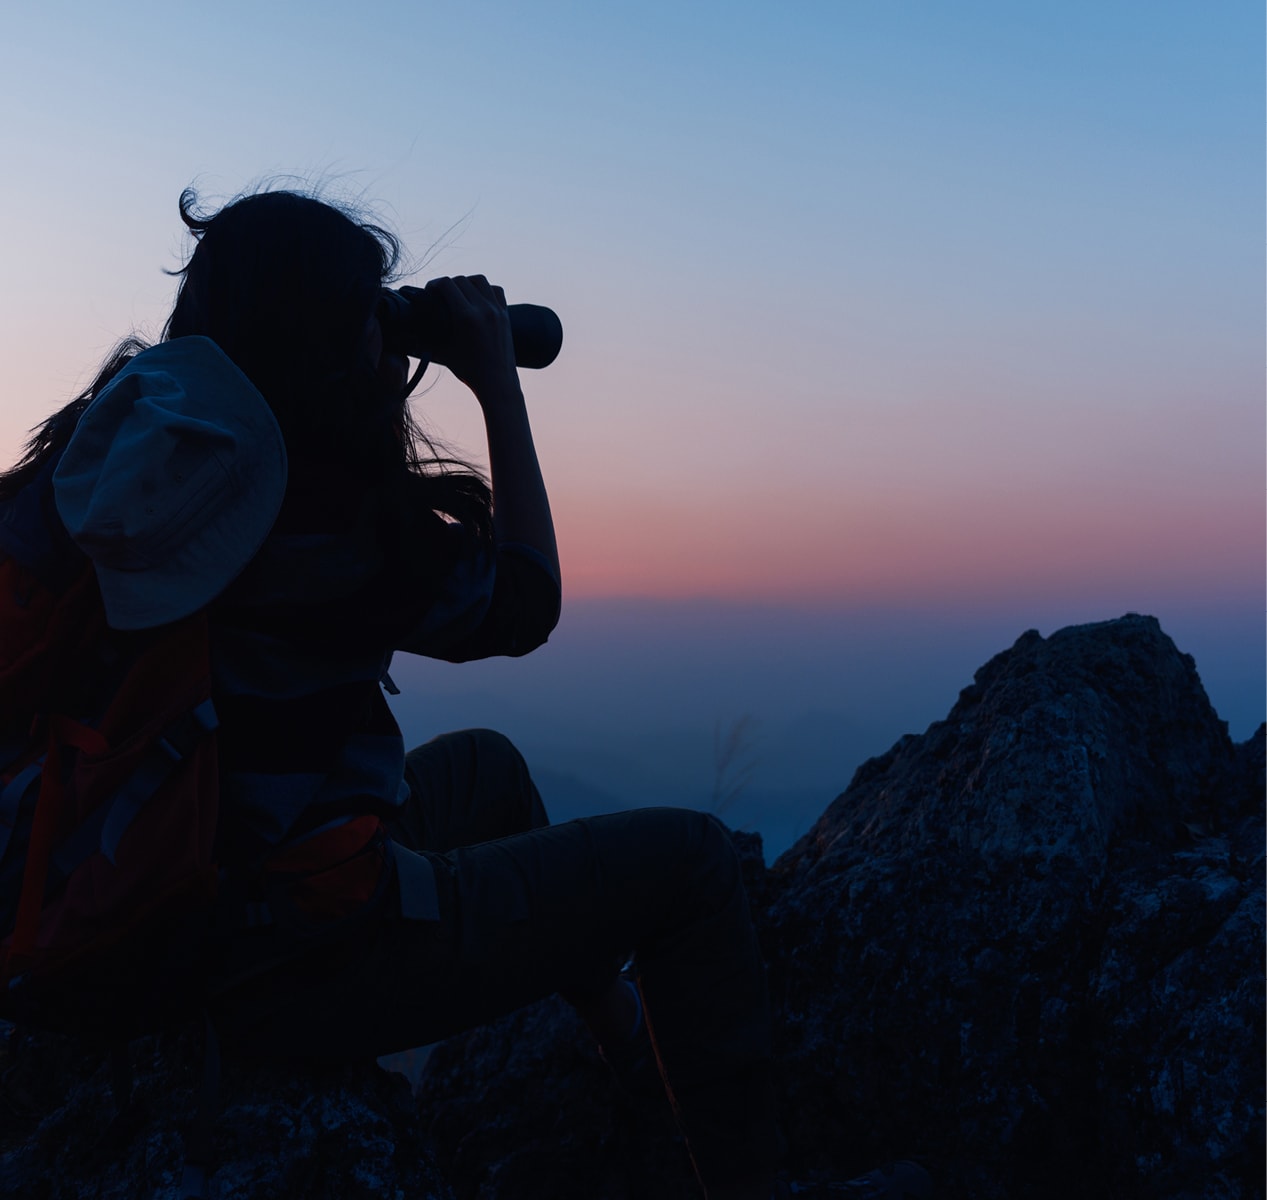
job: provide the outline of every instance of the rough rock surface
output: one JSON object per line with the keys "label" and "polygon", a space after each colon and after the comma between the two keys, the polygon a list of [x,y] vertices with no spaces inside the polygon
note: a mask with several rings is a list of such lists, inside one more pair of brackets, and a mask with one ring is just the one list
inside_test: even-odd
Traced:
{"label": "rough rock surface", "polygon": [[792,1162],[814,1166],[910,1152],[924,1156],[953,1196],[1246,1196],[1263,1194],[1263,796],[1208,703],[1191,658],[1178,653],[1153,619],[1134,616],[1041,637],[1031,632],[983,667],[944,721],[864,765],[810,833],[774,865],[768,933]]}
{"label": "rough rock surface", "polygon": [[[924,1160],[946,1200],[1141,1196],[1241,1200],[1264,1196],[1264,731],[1236,747],[1207,701],[1191,659],[1179,653],[1152,618],[1132,616],[1042,637],[1030,632],[984,666],[945,719],[867,763],[806,836],[767,870],[756,835],[735,834],[770,969],[787,1165],[794,1177],[854,1172],[899,1154]],[[217,1137],[221,1197],[394,1196],[510,1200],[684,1200],[697,1194],[665,1104],[644,1106],[618,1094],[574,1016],[552,1000],[442,1045],[431,1056],[417,1103],[399,1078],[370,1069],[303,1077],[231,1062]],[[196,1082],[191,1046],[169,1039],[138,1048],[138,1100],[123,1127],[113,1126],[107,1062],[51,1040],[25,1047],[0,1086],[0,1194],[39,1197],[173,1195]]]}
{"label": "rough rock surface", "polygon": [[[1246,1198],[1263,1196],[1264,801],[1262,728],[1251,743],[1235,748],[1204,694],[1191,657],[1180,654],[1152,618],[1131,616],[1041,637],[1032,631],[982,668],[946,719],[865,764],[812,830],[766,871],[752,836],[738,835],[770,970],[787,1165],[794,1177],[854,1173],[894,1156],[918,1156],[935,1173],[942,1198]],[[445,1171],[459,1198],[693,1196],[678,1144],[660,1130],[650,1147],[628,1140],[583,1037],[562,1004],[548,1003],[438,1049],[422,1091]]]}
{"label": "rough rock surface", "polygon": [[[10,1045],[0,1095],[0,1196],[37,1200],[179,1200],[187,1140],[193,1127],[201,1081],[202,1032],[195,1030],[133,1043],[131,1103],[120,1112],[110,1055],[58,1038],[29,1035],[17,1049]],[[225,1058],[221,1107],[215,1126],[215,1195],[229,1200],[454,1200],[420,1131],[417,1103],[404,1079],[373,1065],[305,1073]]]}

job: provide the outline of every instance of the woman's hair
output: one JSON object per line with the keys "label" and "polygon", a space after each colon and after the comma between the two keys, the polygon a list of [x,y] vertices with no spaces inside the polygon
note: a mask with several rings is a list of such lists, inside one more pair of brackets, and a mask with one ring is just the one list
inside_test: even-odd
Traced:
{"label": "woman's hair", "polygon": [[148,348],[148,342],[133,334],[120,341],[100,367],[95,378],[87,388],[33,430],[22,455],[12,468],[0,473],[0,501],[8,500],[39,475],[49,459],[59,454],[68,442],[83,412],[112,379],[140,352]]}
{"label": "woman's hair", "polygon": [[[382,287],[394,279],[402,251],[395,235],[342,207],[293,191],[265,191],[239,197],[210,215],[200,212],[195,190],[186,188],[179,199],[180,216],[196,242],[192,255],[178,274],[181,279],[174,308],[163,329],[162,341],[196,334],[211,338],[255,384],[274,412],[295,468],[329,469],[378,489],[421,488],[431,509],[473,526],[485,539],[492,537],[491,494],[483,478],[468,464],[438,450],[414,422],[404,393],[387,395],[367,351],[365,332]],[[134,335],[117,345],[86,389],[36,429],[16,467],[0,475],[0,500],[14,494],[66,445],[82,412],[146,343]]]}

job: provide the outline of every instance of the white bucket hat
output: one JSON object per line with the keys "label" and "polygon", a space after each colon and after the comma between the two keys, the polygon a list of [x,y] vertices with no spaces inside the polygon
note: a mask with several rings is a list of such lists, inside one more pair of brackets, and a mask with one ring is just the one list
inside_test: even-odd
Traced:
{"label": "white bucket hat", "polygon": [[71,537],[94,563],[109,625],[118,629],[141,629],[168,623],[194,612],[219,595],[255,555],[277,517],[286,487],[287,461],[283,436],[269,405],[246,376],[208,337],[189,336],[158,344],[134,357],[83,413],[54,474],[55,505]]}

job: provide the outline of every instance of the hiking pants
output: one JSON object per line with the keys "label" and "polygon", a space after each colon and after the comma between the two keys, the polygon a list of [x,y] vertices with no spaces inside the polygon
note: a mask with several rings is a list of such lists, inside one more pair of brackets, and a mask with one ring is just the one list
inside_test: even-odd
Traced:
{"label": "hiking pants", "polygon": [[227,1037],[264,1053],[344,1060],[382,1055],[438,1041],[558,992],[581,1006],[609,990],[627,953],[633,952],[646,1020],[700,1179],[707,1190],[772,1175],[776,1148],[770,1074],[770,1017],[763,967],[736,854],[724,828],[711,816],[686,809],[646,808],[548,826],[545,809],[520,754],[505,737],[474,729],[438,738],[408,754],[406,774],[412,797],[392,829],[393,837],[427,856],[436,874],[439,920],[408,920],[392,905],[374,925],[321,955],[280,968],[227,1010],[221,1022]]}

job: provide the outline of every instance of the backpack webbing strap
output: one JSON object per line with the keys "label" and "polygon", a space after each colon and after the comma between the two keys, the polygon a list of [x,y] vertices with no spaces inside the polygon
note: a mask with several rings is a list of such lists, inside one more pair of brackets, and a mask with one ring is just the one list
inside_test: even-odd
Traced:
{"label": "backpack webbing strap", "polygon": [[[113,865],[120,840],[142,809],[176,768],[196,747],[199,740],[219,725],[212,700],[207,700],[169,726],[151,748],[139,767],[120,788],[110,803],[101,805],[67,837],[49,852],[42,890],[45,900],[59,889],[79,866],[99,849]],[[10,832],[10,806],[15,823],[25,790],[42,768],[41,763],[33,763],[15,778],[0,796],[0,856]],[[8,888],[16,884],[12,871],[6,871],[0,878],[0,904]],[[27,887],[25,875],[20,879],[23,890]]]}
{"label": "backpack webbing strap", "polygon": [[28,789],[39,775],[42,769],[42,761],[37,761],[29,764],[15,775],[0,793],[0,861],[2,861],[8,845],[20,816],[22,803]]}
{"label": "backpack webbing strap", "polygon": [[209,698],[169,725],[134,773],[119,790],[110,804],[100,835],[100,850],[113,865],[119,842],[140,811],[176,768],[196,747],[200,739],[219,725],[213,702]]}
{"label": "backpack webbing strap", "polygon": [[440,919],[439,902],[434,870],[426,857],[394,841],[390,841],[388,845],[396,870],[401,915],[407,920],[435,922]]}
{"label": "backpack webbing strap", "polygon": [[62,786],[58,747],[59,743],[73,746],[87,753],[103,753],[108,747],[100,732],[64,718],[55,717],[50,720],[49,747],[33,820],[24,875],[8,958],[4,965],[6,976],[12,977],[32,955],[38,933],[50,860],[62,806],[61,800]]}

